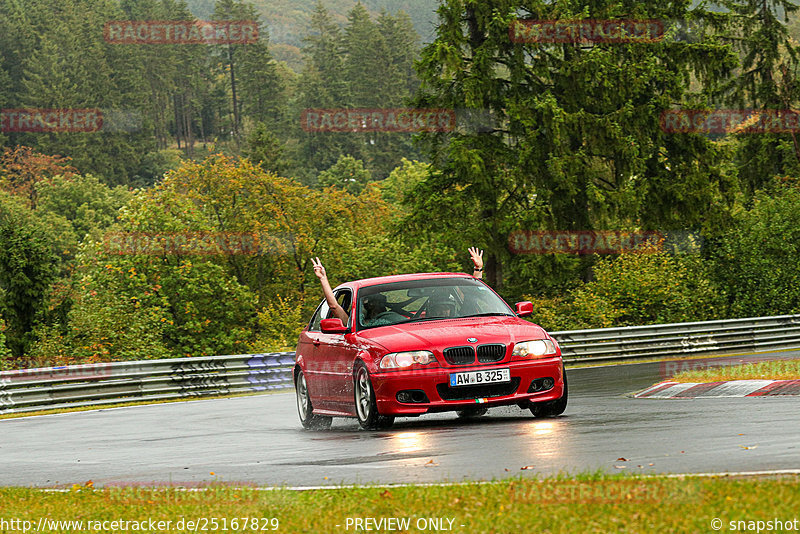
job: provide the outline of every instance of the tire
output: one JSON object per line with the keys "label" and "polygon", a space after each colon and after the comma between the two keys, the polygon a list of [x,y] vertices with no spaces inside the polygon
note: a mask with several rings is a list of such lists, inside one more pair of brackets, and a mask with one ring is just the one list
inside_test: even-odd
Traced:
{"label": "tire", "polygon": [[298,369],[295,375],[295,385],[297,404],[299,417],[302,425],[305,429],[320,430],[324,430],[330,428],[332,422],[332,418],[328,416],[314,415],[312,402],[308,392],[306,380],[303,371]]}
{"label": "tire", "polygon": [[462,418],[467,419],[480,417],[484,415],[488,412],[488,407],[478,407],[476,408],[471,408],[460,410],[456,412],[458,418]]}
{"label": "tire", "polygon": [[367,430],[372,430],[386,428],[390,427],[394,421],[394,416],[379,415],[374,391],[372,387],[368,371],[363,362],[358,362],[354,369],[354,395],[355,409],[359,424],[363,428]]}
{"label": "tire", "polygon": [[538,418],[555,417],[562,414],[566,409],[568,401],[568,392],[567,375],[564,368],[562,366],[562,373],[564,385],[564,390],[562,395],[558,400],[536,403],[531,403],[530,408],[529,408],[533,416]]}

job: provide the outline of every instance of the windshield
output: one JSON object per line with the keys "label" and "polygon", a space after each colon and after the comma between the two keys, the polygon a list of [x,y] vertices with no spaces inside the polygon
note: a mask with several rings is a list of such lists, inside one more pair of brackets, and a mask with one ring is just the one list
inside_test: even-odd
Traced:
{"label": "windshield", "polygon": [[413,322],[479,316],[503,315],[510,316],[515,315],[507,304],[483,283],[471,278],[438,278],[398,282],[378,285],[362,288],[359,292],[357,307],[359,329]]}

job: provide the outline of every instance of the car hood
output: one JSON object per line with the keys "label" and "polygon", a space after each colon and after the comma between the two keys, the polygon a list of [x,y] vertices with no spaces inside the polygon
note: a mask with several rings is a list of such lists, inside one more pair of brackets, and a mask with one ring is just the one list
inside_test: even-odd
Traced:
{"label": "car hood", "polygon": [[[441,350],[448,347],[494,343],[501,343],[507,345],[518,342],[546,338],[547,334],[541,327],[517,317],[504,316],[500,317],[488,317],[436,320],[372,328],[359,332],[359,336],[367,341],[381,345],[390,352],[409,350]],[[478,342],[470,342],[467,338],[475,338]]]}

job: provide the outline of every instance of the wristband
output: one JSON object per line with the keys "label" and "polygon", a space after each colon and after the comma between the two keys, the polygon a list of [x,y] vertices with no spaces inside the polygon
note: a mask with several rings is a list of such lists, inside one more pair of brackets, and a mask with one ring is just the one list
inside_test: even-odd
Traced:
{"label": "wristband", "polygon": [[479,272],[483,270],[483,268],[480,268],[474,267],[475,268],[472,270],[477,271]]}

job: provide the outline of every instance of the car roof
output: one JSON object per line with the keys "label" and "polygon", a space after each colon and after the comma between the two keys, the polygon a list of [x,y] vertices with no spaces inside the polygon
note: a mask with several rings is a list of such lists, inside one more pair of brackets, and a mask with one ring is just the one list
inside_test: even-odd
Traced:
{"label": "car roof", "polygon": [[369,286],[388,283],[424,279],[447,278],[473,278],[472,276],[465,273],[441,272],[435,273],[419,273],[395,275],[386,276],[363,279],[344,283],[339,285],[336,289],[347,287],[354,289]]}

